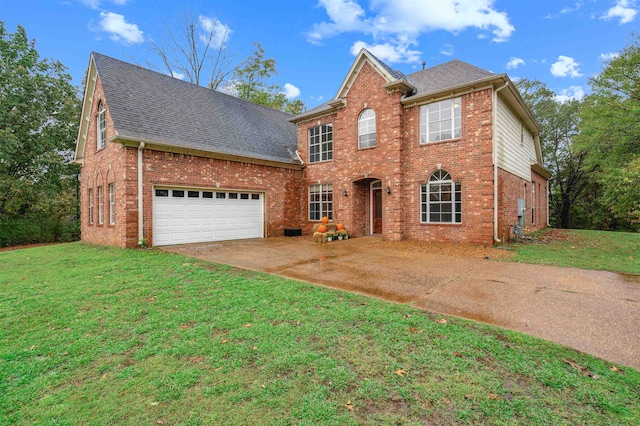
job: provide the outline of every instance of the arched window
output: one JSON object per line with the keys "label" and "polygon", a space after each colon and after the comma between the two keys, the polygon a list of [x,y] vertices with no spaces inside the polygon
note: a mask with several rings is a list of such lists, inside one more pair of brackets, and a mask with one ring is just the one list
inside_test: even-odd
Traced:
{"label": "arched window", "polygon": [[106,144],[106,113],[103,102],[101,100],[98,106],[97,127],[97,149],[99,150],[104,148]]}
{"label": "arched window", "polygon": [[371,109],[366,109],[361,112],[358,121],[358,133],[359,147],[360,149],[364,148],[375,147],[376,145],[376,117],[375,112]]}
{"label": "arched window", "polygon": [[461,223],[461,185],[453,181],[449,173],[443,170],[438,170],[430,176],[428,183],[421,185],[421,223]]}

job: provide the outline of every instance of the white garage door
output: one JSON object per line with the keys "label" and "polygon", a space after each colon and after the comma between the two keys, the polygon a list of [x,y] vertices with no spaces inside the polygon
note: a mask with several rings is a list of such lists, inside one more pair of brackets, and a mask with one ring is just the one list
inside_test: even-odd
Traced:
{"label": "white garage door", "polygon": [[153,244],[157,246],[165,245],[253,238],[262,238],[264,233],[264,219],[263,194],[237,191],[221,191],[193,190],[178,188],[154,188],[153,208]]}

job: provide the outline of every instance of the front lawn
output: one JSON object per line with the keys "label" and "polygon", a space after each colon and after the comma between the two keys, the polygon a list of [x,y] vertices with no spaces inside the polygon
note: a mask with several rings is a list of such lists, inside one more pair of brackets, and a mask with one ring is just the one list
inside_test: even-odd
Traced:
{"label": "front lawn", "polygon": [[548,229],[532,235],[533,241],[509,244],[505,247],[515,250],[516,255],[508,260],[517,262],[543,264],[584,269],[603,270],[634,274],[640,274],[640,233],[615,232],[580,230],[570,230]]}
{"label": "front lawn", "polygon": [[0,253],[0,425],[23,424],[387,424],[410,423],[449,424],[638,424],[640,420],[640,373],[532,337],[476,323],[422,312],[416,309],[273,276],[220,266],[153,250],[135,251],[73,243]]}

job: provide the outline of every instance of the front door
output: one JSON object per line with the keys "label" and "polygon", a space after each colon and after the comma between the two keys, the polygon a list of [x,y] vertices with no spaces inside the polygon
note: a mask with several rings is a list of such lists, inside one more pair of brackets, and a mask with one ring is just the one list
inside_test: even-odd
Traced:
{"label": "front door", "polygon": [[372,207],[373,223],[373,234],[382,234],[382,188],[375,188],[375,186],[372,190],[372,197],[373,203]]}

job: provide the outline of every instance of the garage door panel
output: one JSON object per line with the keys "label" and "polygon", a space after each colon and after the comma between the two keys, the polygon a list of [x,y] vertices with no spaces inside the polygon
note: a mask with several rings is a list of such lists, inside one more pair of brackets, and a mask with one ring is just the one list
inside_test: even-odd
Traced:
{"label": "garage door panel", "polygon": [[[211,198],[205,198],[202,191],[164,189],[160,188],[154,192],[153,211],[153,219],[154,245],[161,245],[228,240],[246,238],[263,238],[264,229],[263,195],[237,192],[214,192]],[[181,193],[182,190],[185,197],[173,197],[173,193]],[[236,194],[236,199],[230,194]]]}

